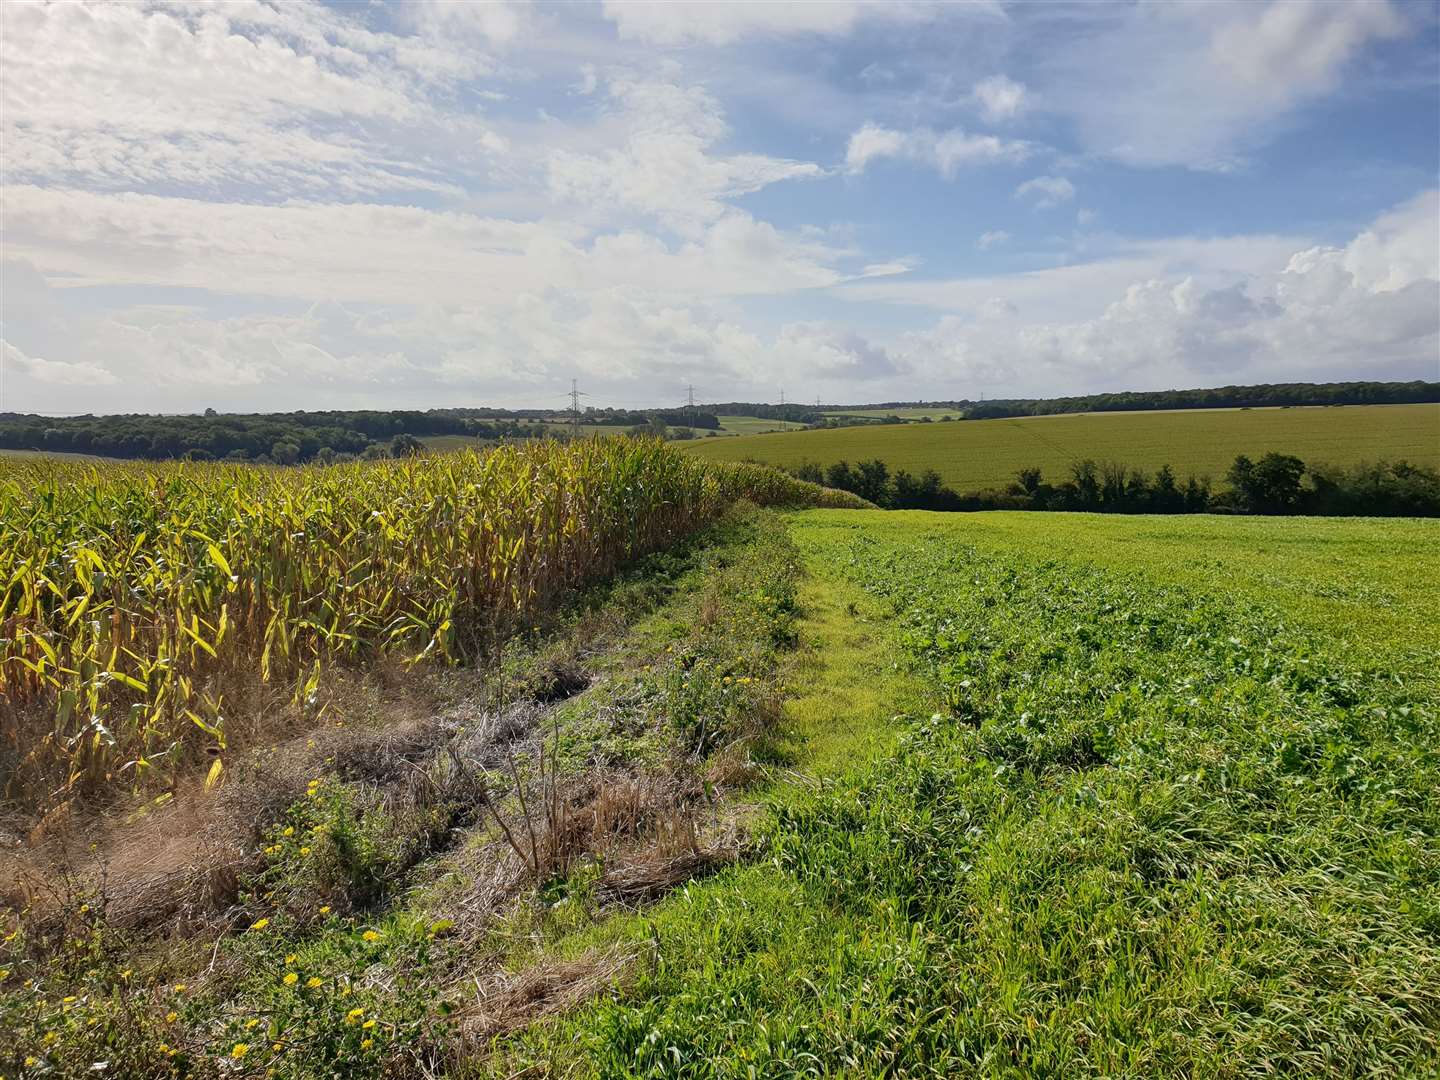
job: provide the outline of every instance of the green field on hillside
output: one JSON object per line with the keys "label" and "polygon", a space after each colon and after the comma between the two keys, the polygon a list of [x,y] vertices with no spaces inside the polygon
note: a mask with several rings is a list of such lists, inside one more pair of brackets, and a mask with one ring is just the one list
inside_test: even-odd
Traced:
{"label": "green field on hillside", "polygon": [[918,407],[889,409],[877,408],[871,409],[825,410],[824,416],[844,417],[848,416],[884,419],[894,416],[907,420],[920,420],[927,417],[937,421],[946,416],[958,418],[963,410],[956,406],[935,408]]}
{"label": "green field on hillside", "polygon": [[[749,416],[719,415],[718,419],[724,432],[733,435],[750,435],[780,431],[780,424],[778,420]],[[796,425],[788,425],[793,429]]]}
{"label": "green field on hillside", "polygon": [[1386,406],[1081,414],[928,424],[860,427],[753,436],[695,444],[691,451],[716,459],[755,460],[791,468],[809,461],[824,465],[880,458],[892,467],[917,473],[933,467],[948,485],[961,492],[1006,485],[1020,469],[1039,465],[1053,482],[1064,478],[1071,462],[1087,458],[1149,469],[1169,463],[1178,475],[1222,477],[1237,453],[1257,457],[1270,451],[1294,454],[1308,462],[1349,463],[1362,460],[1402,459],[1432,467],[1440,466],[1440,404]]}

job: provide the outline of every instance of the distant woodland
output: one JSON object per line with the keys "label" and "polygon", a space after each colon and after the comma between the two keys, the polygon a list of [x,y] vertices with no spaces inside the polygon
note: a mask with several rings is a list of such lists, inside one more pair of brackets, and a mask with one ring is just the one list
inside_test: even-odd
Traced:
{"label": "distant woodland", "polygon": [[[573,418],[569,413],[553,410],[439,409],[424,411],[328,411],[263,414],[222,414],[210,409],[201,414],[50,417],[0,412],[0,448],[87,454],[114,458],[260,461],[286,464],[360,456],[396,456],[420,450],[419,436],[456,435],[487,441],[544,437]],[[632,428],[665,424],[717,430],[720,422],[711,412],[679,410],[643,412],[612,409],[589,409],[581,416],[584,424]]]}
{"label": "distant woodland", "polygon": [[[199,414],[52,417],[0,412],[0,449],[79,453],[115,458],[229,460],[290,464],[320,460],[401,455],[421,450],[420,437],[461,435],[481,442],[546,437],[574,418],[568,411],[455,408],[424,410],[301,411],[267,414],[220,413],[210,408]],[[1077,397],[940,402],[887,402],[862,406],[870,410],[923,406],[949,408],[966,420],[1082,412],[1440,402],[1440,382],[1388,382],[1302,383],[1105,394]],[[720,415],[748,416],[814,426],[845,422],[845,418],[828,418],[816,407],[731,401],[690,409],[633,410],[589,408],[578,418],[585,424],[680,435],[721,430]]]}
{"label": "distant woodland", "polygon": [[994,399],[985,401],[889,402],[850,407],[870,409],[932,407],[954,409],[968,420],[1083,412],[1138,411],[1190,409],[1401,404],[1440,402],[1440,382],[1418,381],[1403,382],[1360,382],[1267,384],[1199,389],[1116,393],[1040,399]]}

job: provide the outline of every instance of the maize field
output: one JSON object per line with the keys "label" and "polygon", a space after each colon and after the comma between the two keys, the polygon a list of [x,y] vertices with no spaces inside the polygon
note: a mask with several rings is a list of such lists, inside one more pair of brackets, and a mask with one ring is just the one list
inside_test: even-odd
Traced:
{"label": "maize field", "polygon": [[184,766],[212,757],[211,778],[219,775],[227,738],[225,687],[246,680],[293,689],[297,703],[311,701],[327,664],[359,665],[383,653],[442,663],[470,661],[561,594],[706,525],[729,503],[744,498],[765,505],[860,505],[853,497],[797,481],[760,465],[712,465],[651,440],[606,439],[503,447],[487,452],[293,469],[207,464],[79,464],[37,459],[0,463],[0,778],[9,796],[59,801],[125,784],[137,790],[170,782]]}

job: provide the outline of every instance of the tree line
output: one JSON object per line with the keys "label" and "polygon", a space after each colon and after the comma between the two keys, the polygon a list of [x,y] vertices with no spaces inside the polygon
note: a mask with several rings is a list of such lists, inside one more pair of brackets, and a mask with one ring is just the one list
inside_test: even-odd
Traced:
{"label": "tree line", "polygon": [[[507,411],[490,409],[307,411],[267,414],[220,414],[211,409],[202,414],[49,417],[11,413],[0,414],[0,449],[38,450],[131,459],[193,459],[293,463],[363,456],[376,457],[413,452],[423,436],[458,435],[482,441],[544,437],[552,432],[551,424],[568,422],[570,415],[558,410]],[[626,427],[659,423],[719,430],[719,419],[711,413],[683,410],[638,411],[609,409],[589,411],[582,416],[584,423]]]}
{"label": "tree line", "polygon": [[965,399],[939,402],[887,402],[853,407],[874,410],[889,408],[911,408],[952,409],[968,420],[1084,412],[1173,410],[1178,409],[1238,408],[1432,403],[1440,401],[1440,382],[1416,380],[1405,382],[1354,381],[1330,383],[1299,383],[1236,385],[1208,388],[1137,392],[1122,392],[1040,399],[1006,398],[978,401]]}
{"label": "tree line", "polygon": [[799,478],[854,493],[886,509],[917,509],[943,511],[1019,510],[1165,514],[1202,513],[1399,516],[1440,516],[1440,471],[1402,461],[1347,465],[1307,464],[1298,457],[1271,452],[1254,461],[1245,455],[1237,456],[1225,477],[1227,488],[1213,489],[1209,477],[1179,479],[1168,463],[1152,473],[1118,463],[1083,460],[1072,463],[1065,479],[1048,483],[1040,467],[1021,469],[1007,487],[960,493],[945,484],[934,469],[916,475],[874,459],[853,465],[843,461],[824,467],[809,462],[790,470]]}

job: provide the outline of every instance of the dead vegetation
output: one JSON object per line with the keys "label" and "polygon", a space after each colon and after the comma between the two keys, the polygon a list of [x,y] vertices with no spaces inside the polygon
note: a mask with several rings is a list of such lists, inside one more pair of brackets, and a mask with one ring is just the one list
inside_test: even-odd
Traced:
{"label": "dead vegetation", "polygon": [[604,992],[623,992],[631,976],[647,962],[653,962],[653,947],[617,946],[593,950],[573,960],[544,961],[518,973],[496,972],[486,981],[475,980],[475,997],[461,1017],[460,1030],[463,1043],[459,1054],[486,1052],[489,1041],[549,1016],[560,1014]]}

